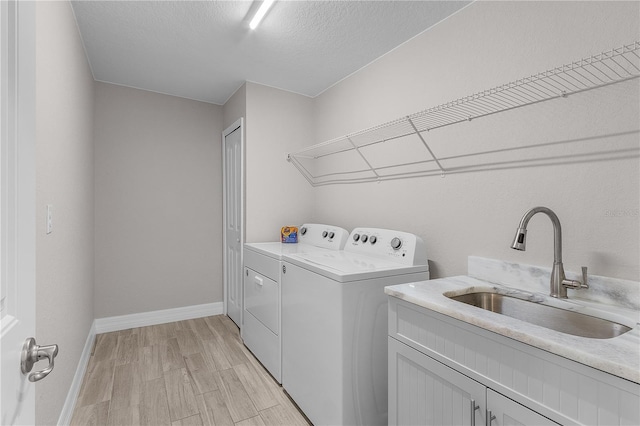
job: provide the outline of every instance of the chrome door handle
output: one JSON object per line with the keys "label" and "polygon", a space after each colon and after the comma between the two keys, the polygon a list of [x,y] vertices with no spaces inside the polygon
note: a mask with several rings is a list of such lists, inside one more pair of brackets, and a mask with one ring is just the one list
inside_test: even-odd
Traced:
{"label": "chrome door handle", "polygon": [[491,410],[488,410],[487,413],[487,418],[486,422],[487,426],[491,426],[493,420],[496,420],[496,416],[493,414]]}
{"label": "chrome door handle", "polygon": [[476,401],[473,399],[471,399],[470,402],[470,408],[471,422],[471,426],[476,426],[475,415],[475,411],[479,409],[480,408],[479,405],[476,405]]}
{"label": "chrome door handle", "polygon": [[58,347],[56,344],[52,345],[42,346],[37,345],[35,339],[31,337],[26,340],[23,346],[21,357],[21,371],[25,375],[31,371],[35,363],[45,358],[49,359],[49,366],[42,370],[31,373],[28,377],[29,381],[34,382],[38,381],[46,377],[54,368],[54,359],[58,353]]}

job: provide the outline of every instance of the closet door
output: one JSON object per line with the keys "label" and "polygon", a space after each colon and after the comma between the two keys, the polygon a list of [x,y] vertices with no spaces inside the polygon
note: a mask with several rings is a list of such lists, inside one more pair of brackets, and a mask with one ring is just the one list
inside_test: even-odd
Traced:
{"label": "closet door", "polygon": [[244,238],[244,173],[243,166],[244,162],[243,151],[243,121],[241,119],[223,132],[223,190],[224,206],[223,210],[224,234],[224,269],[225,313],[242,329],[243,271],[242,246]]}

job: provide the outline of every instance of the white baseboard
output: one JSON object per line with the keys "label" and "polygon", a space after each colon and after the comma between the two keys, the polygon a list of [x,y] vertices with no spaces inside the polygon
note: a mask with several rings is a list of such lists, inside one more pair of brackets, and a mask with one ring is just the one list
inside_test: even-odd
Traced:
{"label": "white baseboard", "polygon": [[103,318],[99,318],[95,320],[95,326],[97,334],[128,329],[138,327],[160,324],[177,321],[221,314],[223,313],[223,302],[212,303],[176,308],[133,314]]}
{"label": "white baseboard", "polygon": [[222,314],[223,310],[223,302],[212,303],[134,314],[95,319],[90,330],[70,388],[58,421],[59,426],[69,425],[71,421],[82,383],[90,358],[94,343],[97,334],[171,322]]}
{"label": "white baseboard", "polygon": [[88,335],[74,376],[64,404],[57,424],[60,426],[70,425],[75,407],[79,394],[84,376],[90,359],[96,335],[95,319],[94,321]]}

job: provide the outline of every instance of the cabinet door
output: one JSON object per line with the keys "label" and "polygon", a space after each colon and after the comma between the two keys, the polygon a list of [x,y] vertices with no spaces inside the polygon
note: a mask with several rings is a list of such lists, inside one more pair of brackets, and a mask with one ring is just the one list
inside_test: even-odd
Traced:
{"label": "cabinet door", "polygon": [[389,336],[389,425],[485,425],[485,386],[402,343]]}
{"label": "cabinet door", "polygon": [[488,426],[516,426],[529,425],[533,426],[552,425],[558,425],[558,424],[530,409],[490,389],[487,389],[487,404],[491,418]]}

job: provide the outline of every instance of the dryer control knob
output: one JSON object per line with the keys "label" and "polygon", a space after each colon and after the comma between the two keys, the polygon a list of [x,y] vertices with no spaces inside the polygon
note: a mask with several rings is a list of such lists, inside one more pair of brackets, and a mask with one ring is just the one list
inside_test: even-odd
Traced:
{"label": "dryer control knob", "polygon": [[355,242],[359,241],[360,237],[360,235],[356,233],[356,234],[353,235],[353,239]]}
{"label": "dryer control knob", "polygon": [[322,233],[322,237],[325,238],[327,237],[328,233],[327,231],[323,231]]}
{"label": "dryer control knob", "polygon": [[371,236],[369,239],[369,241],[372,245],[376,243],[377,241],[377,237],[375,236]]}
{"label": "dryer control knob", "polygon": [[335,233],[333,232],[329,232],[328,237],[329,235],[329,239],[333,239],[335,235]]}
{"label": "dryer control knob", "polygon": [[366,235],[362,235],[361,240],[364,243],[366,243],[368,239],[368,236]]}
{"label": "dryer control knob", "polygon": [[307,228],[306,227],[302,227],[300,230],[301,235],[305,235],[307,231]]}
{"label": "dryer control knob", "polygon": [[402,246],[402,241],[400,238],[394,237],[391,241],[391,247],[395,250],[397,250],[401,248]]}

